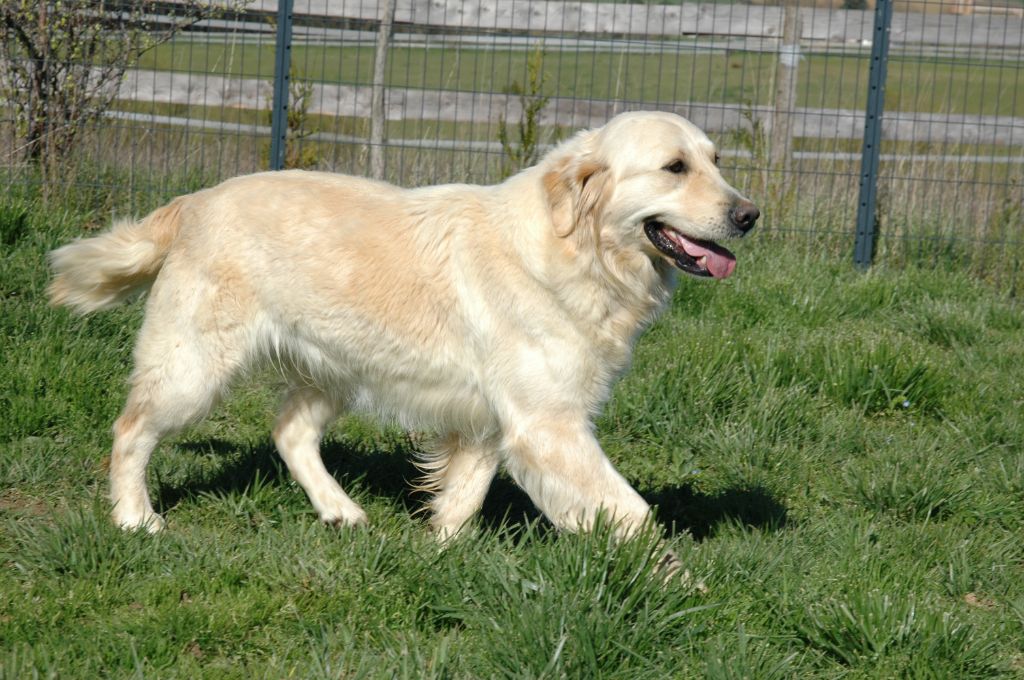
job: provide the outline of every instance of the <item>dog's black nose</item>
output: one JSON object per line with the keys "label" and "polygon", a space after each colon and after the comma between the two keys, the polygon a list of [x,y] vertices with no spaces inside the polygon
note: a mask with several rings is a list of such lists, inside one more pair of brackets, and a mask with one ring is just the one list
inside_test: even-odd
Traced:
{"label": "dog's black nose", "polygon": [[756,222],[760,215],[760,212],[756,205],[748,201],[740,201],[733,206],[729,213],[730,220],[739,229],[745,233],[754,227]]}

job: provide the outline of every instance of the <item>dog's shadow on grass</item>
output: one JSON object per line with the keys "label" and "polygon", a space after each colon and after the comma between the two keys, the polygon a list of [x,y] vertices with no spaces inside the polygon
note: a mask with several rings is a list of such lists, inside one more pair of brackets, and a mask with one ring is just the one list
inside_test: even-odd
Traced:
{"label": "dog's shadow on grass", "polygon": [[[244,492],[258,482],[264,484],[286,484],[290,479],[289,473],[271,441],[248,445],[213,438],[205,440],[179,442],[176,447],[190,456],[209,457],[214,461],[209,470],[177,482],[162,482],[158,491],[158,504],[165,510],[187,499],[206,494],[219,495]],[[364,491],[373,496],[388,498],[410,510],[415,509],[424,495],[414,490],[412,482],[419,476],[408,451],[375,451],[341,441],[325,441],[321,450],[321,457],[327,469],[348,492]]]}
{"label": "dog's shadow on grass", "polygon": [[[197,472],[179,481],[160,480],[155,486],[157,510],[162,512],[192,498],[206,494],[219,495],[244,492],[256,483],[283,484],[291,478],[271,441],[249,446],[214,438],[205,440],[179,442],[176,447],[190,456],[214,458],[212,469],[205,473]],[[416,481],[423,475],[415,465],[412,445],[394,450],[372,450],[332,439],[322,446],[321,457],[327,470],[335,477],[346,491],[356,495],[365,494],[393,502],[405,511],[411,513],[422,510],[429,499],[428,493],[416,489]],[[530,524],[542,533],[552,528],[526,495],[509,479],[500,475],[492,484],[480,514],[480,524],[486,529],[518,535]]]}
{"label": "dog's shadow on grass", "polygon": [[770,491],[760,486],[733,487],[714,494],[707,494],[690,485],[679,485],[648,492],[640,491],[647,501],[657,508],[656,517],[670,535],[689,533],[697,542],[713,537],[721,525],[738,525],[776,532],[787,524],[787,510]]}
{"label": "dog's shadow on grass", "polygon": [[[775,531],[786,525],[787,510],[769,491],[759,486],[727,489],[717,494],[705,494],[689,484],[655,489],[638,488],[647,501],[657,508],[656,516],[668,535],[688,534],[698,541],[713,537],[720,524],[734,524]],[[257,483],[284,484],[290,479],[287,470],[271,442],[247,446],[218,439],[178,443],[178,448],[193,455],[211,455],[224,461],[206,474],[196,474],[177,482],[162,481],[157,492],[157,506],[163,511],[197,495],[243,493]],[[413,463],[413,445],[397,447],[393,450],[374,450],[332,439],[324,444],[321,454],[326,468],[346,490],[388,500],[410,513],[422,510],[429,497],[414,487],[421,474]],[[523,534],[529,526],[536,535],[554,530],[525,493],[506,476],[500,474],[491,485],[480,514],[479,524],[487,531],[498,531],[515,538]]]}

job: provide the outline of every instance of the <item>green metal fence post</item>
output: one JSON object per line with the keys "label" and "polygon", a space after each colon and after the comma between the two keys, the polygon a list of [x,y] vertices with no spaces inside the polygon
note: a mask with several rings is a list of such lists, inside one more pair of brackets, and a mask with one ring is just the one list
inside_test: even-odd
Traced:
{"label": "green metal fence post", "polygon": [[884,111],[884,95],[886,79],[890,29],[893,11],[893,0],[877,0],[874,17],[868,93],[863,143],[854,257],[855,264],[862,269],[869,267],[873,261],[877,231],[876,209],[877,205],[877,183],[879,163],[882,118]]}
{"label": "green metal fence post", "polygon": [[275,49],[275,67],[271,135],[271,146],[269,164],[271,170],[279,170],[284,167],[287,141],[287,122],[289,99],[289,91],[293,6],[293,0],[278,0],[277,33]]}

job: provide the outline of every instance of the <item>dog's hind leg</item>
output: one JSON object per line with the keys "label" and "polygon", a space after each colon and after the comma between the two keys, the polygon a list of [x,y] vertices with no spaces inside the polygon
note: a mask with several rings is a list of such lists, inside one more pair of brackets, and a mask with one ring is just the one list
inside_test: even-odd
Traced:
{"label": "dog's hind leg", "polygon": [[319,389],[311,386],[298,386],[290,389],[280,413],[273,433],[273,437],[279,452],[293,477],[303,488],[324,523],[339,525],[362,525],[367,523],[367,516],[364,510],[350,498],[323,465],[319,450],[320,441],[327,426],[335,419],[339,410],[337,404]]}
{"label": "dog's hind leg", "polygon": [[161,439],[204,417],[224,392],[243,359],[244,349],[222,333],[202,333],[185,321],[152,313],[141,329],[135,352],[135,367],[131,380],[131,388],[125,408],[113,427],[114,439],[110,463],[110,487],[114,522],[126,529],[144,528],[154,533],[163,527],[164,521],[153,510],[146,486],[146,470],[151,454]]}
{"label": "dog's hind leg", "polygon": [[430,455],[423,466],[427,472],[424,487],[436,493],[429,503],[432,514],[430,523],[440,541],[446,541],[455,536],[481,508],[487,492],[496,473],[499,460],[496,448],[491,442],[471,442],[456,434],[450,434],[440,441],[436,452]]}

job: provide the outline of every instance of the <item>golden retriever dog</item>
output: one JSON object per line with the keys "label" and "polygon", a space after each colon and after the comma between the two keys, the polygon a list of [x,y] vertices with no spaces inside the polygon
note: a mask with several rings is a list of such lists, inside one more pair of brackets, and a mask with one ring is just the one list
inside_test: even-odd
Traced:
{"label": "golden retriever dog", "polygon": [[102,235],[73,242],[52,252],[51,302],[85,313],[107,308],[148,289],[144,321],[138,335],[127,403],[115,424],[110,470],[113,520],[122,527],[158,530],[165,525],[151,505],[146,485],[146,465],[160,440],[205,416],[246,368],[267,361],[283,371],[288,382],[272,436],[281,456],[325,523],[363,525],[368,517],[324,467],[318,449],[324,430],[345,410],[366,411],[410,429],[437,433],[425,458],[432,527],[443,540],[456,535],[479,510],[498,467],[503,467],[556,527],[568,530],[587,529],[601,510],[624,537],[648,522],[652,509],[605,457],[592,425],[615,381],[628,366],[635,340],[669,300],[678,273],[722,279],[734,272],[735,257],[716,242],[742,236],[754,226],[760,212],[718,173],[716,148],[701,130],[677,115],[654,112],[620,114],[598,129],[584,131],[550,151],[541,162],[494,186],[451,185],[406,189],[367,179],[319,172],[283,171],[239,177],[176,199],[139,221],[120,221]]}

